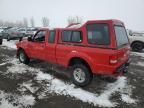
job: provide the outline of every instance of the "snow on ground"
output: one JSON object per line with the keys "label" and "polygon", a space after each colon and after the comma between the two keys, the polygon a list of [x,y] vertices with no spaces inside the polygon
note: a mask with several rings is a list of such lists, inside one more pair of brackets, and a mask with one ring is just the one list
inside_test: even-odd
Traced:
{"label": "snow on ground", "polygon": [[18,90],[24,93],[24,92],[28,90],[32,93],[35,93],[38,89],[38,87],[33,87],[32,82],[30,81],[26,82],[23,82],[25,83],[21,84]]}
{"label": "snow on ground", "polygon": [[31,106],[35,104],[35,98],[33,96],[29,95],[25,95],[21,96],[12,94],[8,94],[0,90],[0,108],[18,108],[27,107]]}
{"label": "snow on ground", "polygon": [[137,62],[139,63],[135,64],[136,65],[144,67],[144,62]]}
{"label": "snow on ground", "polygon": [[[37,82],[45,81],[48,83],[44,86],[46,90],[41,93],[39,93],[39,99],[45,98],[47,95],[47,93],[56,93],[57,95],[61,95],[68,96],[72,97],[83,102],[86,102],[95,106],[108,107],[113,107],[117,105],[119,103],[113,102],[110,99],[112,95],[118,92],[120,93],[122,101],[126,102],[127,103],[135,103],[136,101],[129,96],[131,96],[131,92],[125,92],[127,91],[131,91],[131,87],[127,84],[127,78],[125,77],[119,77],[117,81],[111,84],[108,84],[104,89],[102,93],[98,95],[98,94],[93,93],[82,89],[83,88],[76,88],[76,86],[72,84],[63,82],[62,80],[56,78],[49,74],[45,73],[44,73],[39,69],[33,68],[19,63],[17,59],[13,58],[15,59],[9,61],[12,65],[8,67],[7,73],[6,71],[5,74],[8,73],[16,74],[29,73],[35,74],[36,76],[34,80],[38,81]],[[20,103],[22,103],[25,105],[29,104],[32,105],[34,104],[34,97],[30,96],[24,96],[22,97],[24,98],[16,100]],[[25,90],[25,88],[32,92],[33,93],[35,93],[35,89],[36,88],[32,87],[32,82],[30,81],[31,82],[26,82],[22,84],[18,90],[23,91]],[[1,93],[0,98],[2,98],[2,104],[0,105],[8,105],[8,107],[6,108],[14,108],[16,107],[11,107],[12,104],[9,105],[7,100],[4,100],[7,98],[5,98],[7,94],[3,93]],[[12,48],[16,48],[14,44],[14,42],[8,42],[4,40],[4,45],[2,46],[6,46]],[[5,65],[5,63],[0,64],[3,65]],[[5,95],[2,95],[3,94]]]}
{"label": "snow on ground", "polygon": [[137,66],[144,67],[144,62],[139,62],[135,63],[130,63],[133,65]]}
{"label": "snow on ground", "polygon": [[122,96],[121,96],[123,101],[127,103],[135,103],[136,100],[133,99],[128,96],[130,95],[122,94]]}
{"label": "snow on ground", "polygon": [[144,58],[144,51],[143,53],[141,52],[142,53],[136,52],[131,52],[131,55],[140,56]]}
{"label": "snow on ground", "polygon": [[8,41],[4,39],[3,38],[3,42],[2,46],[5,46],[9,48],[16,49],[16,45],[14,44],[18,41]]}
{"label": "snow on ground", "polygon": [[[47,93],[56,93],[57,95],[61,95],[68,96],[72,97],[83,102],[87,102],[87,103],[95,105],[93,106],[109,107],[113,107],[117,105],[119,103],[113,102],[110,99],[110,98],[114,93],[119,92],[121,93],[121,98],[124,102],[131,103],[135,103],[134,99],[133,99],[129,96],[132,94],[127,93],[127,95],[124,95],[126,90],[127,89],[131,89],[130,87],[128,88],[127,79],[126,77],[119,77],[117,81],[115,83],[109,84],[106,87],[104,91],[100,95],[90,92],[87,91],[82,89],[83,88],[76,88],[76,86],[72,84],[66,83],[59,79],[55,78],[51,75],[46,73],[44,73],[39,69],[32,68],[23,64],[21,64],[18,62],[19,61],[15,59],[9,62],[13,65],[8,67],[8,71],[6,73],[20,74],[28,72],[28,73],[30,72],[36,75],[35,80],[38,82],[46,81],[47,83],[45,86],[45,91],[44,91],[41,93],[39,93],[39,99],[45,98],[47,95]],[[18,89],[21,91],[25,91],[24,90],[23,86],[24,87],[33,93],[35,93],[35,88],[32,87],[32,83],[31,82],[27,82],[20,85],[22,86]],[[127,101],[130,100],[132,101]]]}

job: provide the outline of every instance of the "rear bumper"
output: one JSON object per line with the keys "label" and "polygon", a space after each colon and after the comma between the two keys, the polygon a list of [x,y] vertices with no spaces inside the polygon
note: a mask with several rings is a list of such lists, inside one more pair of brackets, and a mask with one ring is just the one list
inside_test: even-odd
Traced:
{"label": "rear bumper", "polygon": [[122,73],[120,72],[127,73],[128,72],[128,68],[130,64],[130,61],[129,60],[127,61],[121,65],[116,69],[115,73]]}
{"label": "rear bumper", "polygon": [[[103,65],[99,66],[95,66],[94,71],[93,69],[93,74],[95,74],[107,76],[112,76],[117,77],[123,74],[128,72],[128,69],[130,62],[131,61],[127,60],[125,62],[117,64],[116,66],[107,65],[103,66],[105,65],[101,66]],[[98,68],[96,70],[96,67],[100,67]]]}
{"label": "rear bumper", "polygon": [[126,73],[128,73],[130,62],[129,60],[127,61],[121,65],[117,68],[116,69],[114,73],[112,74],[117,77],[118,76],[122,75]]}

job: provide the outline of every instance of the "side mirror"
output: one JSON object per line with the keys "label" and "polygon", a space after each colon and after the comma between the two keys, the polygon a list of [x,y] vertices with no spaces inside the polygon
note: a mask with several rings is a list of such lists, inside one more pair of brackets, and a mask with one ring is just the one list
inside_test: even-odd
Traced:
{"label": "side mirror", "polygon": [[32,41],[32,38],[30,37],[28,37],[28,41]]}

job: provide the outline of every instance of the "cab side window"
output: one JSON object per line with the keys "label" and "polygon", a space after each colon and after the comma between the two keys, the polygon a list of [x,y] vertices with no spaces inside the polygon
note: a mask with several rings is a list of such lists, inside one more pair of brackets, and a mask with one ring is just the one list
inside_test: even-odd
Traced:
{"label": "cab side window", "polygon": [[71,39],[72,42],[81,42],[82,40],[81,32],[77,31],[73,31]]}
{"label": "cab side window", "polygon": [[50,31],[49,34],[48,39],[48,43],[55,43],[55,31]]}
{"label": "cab side window", "polygon": [[37,32],[37,33],[34,37],[34,39],[33,37],[34,42],[44,42],[45,40],[45,31],[41,31]]}
{"label": "cab side window", "polygon": [[74,31],[66,30],[62,32],[62,37],[61,35],[62,42],[72,42],[77,43],[82,42],[82,36],[80,31]]}
{"label": "cab side window", "polygon": [[71,37],[72,33],[71,31],[63,31],[62,34],[61,38],[63,42],[70,42],[71,41]]}

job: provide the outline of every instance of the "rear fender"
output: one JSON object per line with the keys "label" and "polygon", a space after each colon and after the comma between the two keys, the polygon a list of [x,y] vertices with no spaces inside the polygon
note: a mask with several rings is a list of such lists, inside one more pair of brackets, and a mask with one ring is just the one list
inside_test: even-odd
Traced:
{"label": "rear fender", "polygon": [[66,65],[66,67],[68,67],[70,62],[72,58],[80,58],[87,62],[91,69],[93,69],[93,65],[92,65],[94,61],[93,60],[91,57],[84,53],[75,51],[72,51],[67,57],[68,59]]}

